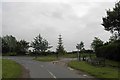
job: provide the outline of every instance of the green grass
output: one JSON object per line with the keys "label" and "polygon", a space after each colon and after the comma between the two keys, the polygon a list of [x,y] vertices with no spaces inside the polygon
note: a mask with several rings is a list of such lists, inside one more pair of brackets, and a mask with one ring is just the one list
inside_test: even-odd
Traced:
{"label": "green grass", "polygon": [[107,66],[115,67],[119,67],[119,62],[118,61],[106,60],[105,63]]}
{"label": "green grass", "polygon": [[66,55],[62,55],[61,57],[66,58],[77,58],[77,54],[64,54]]}
{"label": "green grass", "polygon": [[21,65],[20,65],[14,61],[6,59],[3,59],[2,62],[2,77],[5,78],[19,78],[22,74],[22,70]]}
{"label": "green grass", "polygon": [[118,78],[118,69],[109,67],[97,67],[85,62],[81,61],[77,62],[79,61],[70,61],[72,62],[68,63],[68,67],[69,66],[78,70],[79,70],[89,73],[91,75],[95,76],[97,78]]}
{"label": "green grass", "polygon": [[35,58],[33,60],[41,61],[46,62],[54,61],[59,60],[54,56],[43,56]]}
{"label": "green grass", "polygon": [[[76,53],[72,54],[66,54],[61,56],[61,57],[68,58],[77,58],[78,56],[78,54]],[[88,57],[90,56],[90,53],[80,53],[81,57],[85,56]],[[94,58],[97,56],[95,54],[91,54],[91,57]]]}
{"label": "green grass", "polygon": [[0,80],[2,77],[2,59],[0,57]]}

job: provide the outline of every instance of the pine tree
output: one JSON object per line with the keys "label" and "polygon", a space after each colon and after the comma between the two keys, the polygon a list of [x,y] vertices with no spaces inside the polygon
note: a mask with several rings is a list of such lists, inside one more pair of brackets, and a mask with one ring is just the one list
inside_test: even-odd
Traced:
{"label": "pine tree", "polygon": [[58,45],[56,50],[57,56],[58,58],[58,55],[64,55],[65,53],[65,51],[63,45],[62,38],[60,34],[58,40]]}

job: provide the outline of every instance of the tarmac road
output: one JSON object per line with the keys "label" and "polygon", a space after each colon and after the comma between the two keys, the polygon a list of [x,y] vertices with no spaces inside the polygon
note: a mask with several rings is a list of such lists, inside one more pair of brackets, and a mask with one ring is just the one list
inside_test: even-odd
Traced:
{"label": "tarmac road", "polygon": [[30,79],[31,78],[86,78],[89,76],[85,75],[81,74],[81,75],[76,73],[71,69],[67,67],[55,64],[54,64],[51,62],[42,62],[33,60],[32,61],[33,57],[21,57],[23,56],[19,57],[14,57],[10,56],[12,57],[8,56],[10,57],[2,57],[6,59],[11,59],[24,66],[25,68],[25,69],[29,70]]}

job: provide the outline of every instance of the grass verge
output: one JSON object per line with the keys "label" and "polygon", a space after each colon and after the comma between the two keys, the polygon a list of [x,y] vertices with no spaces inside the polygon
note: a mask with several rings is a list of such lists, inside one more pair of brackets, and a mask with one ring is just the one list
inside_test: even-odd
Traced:
{"label": "grass verge", "polygon": [[72,67],[72,68],[86,72],[93,76],[95,76],[97,78],[118,78],[118,69],[109,67],[102,67],[92,66],[91,64],[81,61],[70,61],[72,62],[68,63],[68,66]]}
{"label": "grass verge", "polygon": [[0,80],[2,77],[2,59],[0,57]]}
{"label": "grass verge", "polygon": [[21,65],[17,63],[14,61],[6,59],[2,59],[2,78],[19,78],[22,74],[22,70]]}
{"label": "grass verge", "polygon": [[56,57],[52,56],[41,56],[43,57],[39,57],[32,59],[34,60],[46,62],[54,61],[58,60]]}
{"label": "grass verge", "polygon": [[77,54],[66,54],[59,57],[68,58],[76,58],[77,56]]}

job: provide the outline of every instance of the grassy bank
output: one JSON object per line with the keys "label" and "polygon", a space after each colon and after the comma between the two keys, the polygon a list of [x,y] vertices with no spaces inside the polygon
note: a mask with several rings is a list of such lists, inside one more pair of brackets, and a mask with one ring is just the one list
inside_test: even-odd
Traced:
{"label": "grassy bank", "polygon": [[46,62],[54,61],[59,60],[54,56],[41,56],[43,57],[39,57],[32,59],[34,60]]}
{"label": "grassy bank", "polygon": [[76,61],[70,61],[72,62],[68,63],[68,66],[72,67],[72,68],[86,72],[96,77],[97,78],[118,78],[118,69],[117,68],[107,67],[97,67],[85,62],[81,61],[80,62]]}
{"label": "grassy bank", "polygon": [[5,78],[19,78],[22,74],[22,70],[21,65],[20,65],[14,61],[5,59],[3,59],[2,62],[2,77]]}

